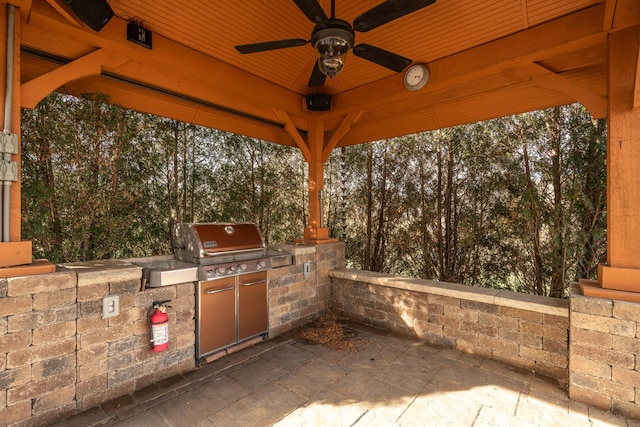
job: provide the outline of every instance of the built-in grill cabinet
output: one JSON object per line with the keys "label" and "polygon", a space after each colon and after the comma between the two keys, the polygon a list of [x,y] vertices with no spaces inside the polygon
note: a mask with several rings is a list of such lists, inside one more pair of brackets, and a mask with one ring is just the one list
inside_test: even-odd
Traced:
{"label": "built-in grill cabinet", "polygon": [[267,337],[268,329],[267,272],[249,273],[208,281],[198,282],[197,300],[199,320],[195,323],[199,329],[196,334],[196,356],[199,366],[207,356],[252,338],[259,336]]}
{"label": "built-in grill cabinet", "polygon": [[274,267],[291,264],[291,256],[287,253],[267,250],[262,235],[254,223],[186,223],[177,225],[174,234],[174,243],[176,259],[197,265],[196,316],[196,362],[198,366],[243,342],[251,343],[253,338],[268,338],[268,286],[267,282],[268,270]]}

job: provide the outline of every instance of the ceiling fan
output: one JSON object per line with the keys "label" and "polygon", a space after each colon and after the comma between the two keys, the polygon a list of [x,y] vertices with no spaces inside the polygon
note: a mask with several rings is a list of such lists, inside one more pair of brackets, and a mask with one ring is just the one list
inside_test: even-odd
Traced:
{"label": "ceiling fan", "polygon": [[432,4],[437,0],[387,0],[372,8],[355,18],[352,25],[335,17],[335,0],[331,0],[331,18],[327,16],[317,0],[293,0],[296,5],[315,26],[309,40],[299,38],[271,41],[235,46],[236,50],[242,54],[246,54],[293,47],[303,46],[310,42],[318,54],[318,60],[315,65],[308,83],[309,88],[323,86],[328,75],[331,79],[342,71],[348,50],[352,49],[355,55],[397,72],[403,71],[412,61],[410,59],[377,47],[367,44],[354,45],[355,39],[355,31],[366,32]]}

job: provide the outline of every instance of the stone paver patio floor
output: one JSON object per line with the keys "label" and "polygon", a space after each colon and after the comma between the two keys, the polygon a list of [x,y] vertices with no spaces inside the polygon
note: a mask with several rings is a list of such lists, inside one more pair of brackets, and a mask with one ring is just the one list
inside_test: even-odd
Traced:
{"label": "stone paver patio floor", "polygon": [[333,351],[322,345],[309,343],[301,339],[298,331],[266,341],[232,354],[193,371],[163,381],[84,412],[57,424],[64,427],[101,425],[171,427],[250,426],[355,426],[362,427],[385,426],[573,426],[640,426],[640,422],[622,417],[569,399],[566,390],[554,381],[501,363],[462,353],[456,350],[431,347],[418,340],[403,337],[364,325],[348,322],[358,352]]}

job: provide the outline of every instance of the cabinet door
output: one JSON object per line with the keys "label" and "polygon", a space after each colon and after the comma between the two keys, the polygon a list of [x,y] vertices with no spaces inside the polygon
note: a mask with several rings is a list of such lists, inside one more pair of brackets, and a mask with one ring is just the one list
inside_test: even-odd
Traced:
{"label": "cabinet door", "polygon": [[196,341],[198,345],[197,351],[198,357],[215,350],[236,343],[236,294],[235,277],[231,277],[199,283],[198,301],[199,319]]}
{"label": "cabinet door", "polygon": [[263,333],[268,330],[268,312],[267,289],[267,272],[260,272],[239,276],[239,301],[238,305],[239,315],[239,341]]}

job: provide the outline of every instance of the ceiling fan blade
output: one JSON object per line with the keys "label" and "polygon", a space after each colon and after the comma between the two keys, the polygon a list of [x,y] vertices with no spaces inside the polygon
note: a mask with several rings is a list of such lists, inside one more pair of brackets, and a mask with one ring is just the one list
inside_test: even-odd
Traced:
{"label": "ceiling fan blade", "polygon": [[298,7],[307,17],[311,21],[316,24],[319,24],[328,20],[328,18],[326,14],[320,5],[317,0],[293,0]]}
{"label": "ceiling fan blade", "polygon": [[386,50],[367,44],[361,44],[354,46],[353,51],[355,55],[397,72],[404,70],[412,61],[412,60]]}
{"label": "ceiling fan blade", "polygon": [[320,87],[324,85],[326,79],[326,75],[320,71],[320,69],[317,60],[316,62],[311,75],[308,83],[308,87]]}
{"label": "ceiling fan blade", "polygon": [[287,48],[300,46],[304,46],[307,42],[306,40],[302,39],[287,39],[283,40],[279,40],[250,44],[235,46],[235,49],[242,54],[247,54],[266,51]]}
{"label": "ceiling fan blade", "polygon": [[356,18],[353,23],[354,29],[359,32],[366,32],[406,15],[432,4],[437,0],[387,0],[382,3],[365,12]]}

